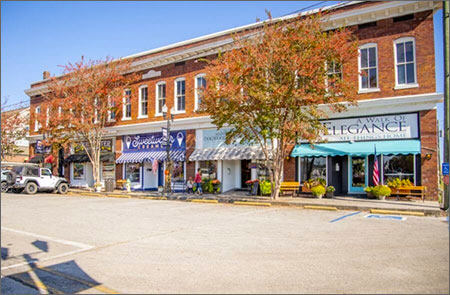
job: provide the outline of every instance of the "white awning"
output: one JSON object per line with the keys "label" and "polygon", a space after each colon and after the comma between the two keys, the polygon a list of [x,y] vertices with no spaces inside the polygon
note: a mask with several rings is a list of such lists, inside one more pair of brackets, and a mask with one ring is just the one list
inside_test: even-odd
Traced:
{"label": "white awning", "polygon": [[261,159],[265,159],[265,155],[260,147],[222,147],[220,148],[215,148],[195,149],[193,153],[190,155],[189,160],[192,161],[221,160],[240,160]]}
{"label": "white awning", "polygon": [[[165,161],[167,158],[167,151],[144,151],[142,152],[127,152],[122,154],[116,161],[116,163],[136,163],[151,162],[155,160],[161,161]],[[170,154],[171,160],[179,162],[180,161],[184,161],[185,157],[185,149],[181,150],[170,150]]]}

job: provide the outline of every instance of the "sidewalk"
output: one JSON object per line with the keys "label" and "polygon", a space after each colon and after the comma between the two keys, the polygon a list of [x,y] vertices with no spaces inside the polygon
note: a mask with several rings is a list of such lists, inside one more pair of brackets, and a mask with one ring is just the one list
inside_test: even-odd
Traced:
{"label": "sidewalk", "polygon": [[410,201],[406,200],[402,200],[398,201],[394,198],[383,200],[369,199],[353,196],[336,196],[330,199],[326,198],[319,199],[311,197],[281,197],[275,201],[270,199],[270,197],[256,196],[248,196],[246,192],[234,192],[230,193],[213,195],[213,194],[196,195],[184,193],[172,193],[166,196],[154,191],[133,191],[129,193],[122,190],[114,190],[114,192],[100,192],[102,193],[88,192],[87,190],[70,188],[71,195],[76,194],[92,196],[117,197],[128,198],[141,198],[186,201],[198,201],[202,200],[209,203],[219,203],[240,204],[247,203],[248,205],[277,206],[295,206],[305,208],[305,206],[310,209],[339,210],[368,211],[375,210],[398,211],[407,214],[407,212],[422,214],[428,216],[444,216],[445,212],[440,209],[438,201],[427,201],[423,202],[419,199]]}

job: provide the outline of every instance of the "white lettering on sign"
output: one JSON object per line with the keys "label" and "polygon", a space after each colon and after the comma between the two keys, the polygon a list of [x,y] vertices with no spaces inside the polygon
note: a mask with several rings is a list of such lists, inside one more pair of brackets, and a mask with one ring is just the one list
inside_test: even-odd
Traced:
{"label": "white lettering on sign", "polygon": [[417,114],[401,114],[395,115],[375,116],[344,119],[328,120],[322,122],[327,129],[328,133],[322,137],[330,142],[337,141],[357,141],[391,139],[401,139],[418,138],[418,119]]}

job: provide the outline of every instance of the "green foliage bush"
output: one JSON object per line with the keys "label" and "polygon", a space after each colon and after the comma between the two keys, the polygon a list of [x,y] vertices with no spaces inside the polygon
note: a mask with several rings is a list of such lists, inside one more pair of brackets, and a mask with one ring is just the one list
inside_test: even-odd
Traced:
{"label": "green foliage bush", "polygon": [[329,192],[334,192],[335,190],[334,186],[328,186],[327,188],[326,186],[326,190],[327,194]]}
{"label": "green foliage bush", "polygon": [[325,194],[326,192],[326,190],[324,186],[322,185],[318,185],[313,187],[312,186],[311,191],[314,196],[320,196]]}
{"label": "green foliage bush", "polygon": [[384,185],[379,185],[374,187],[373,187],[372,191],[374,195],[378,197],[381,196],[390,196],[391,194],[391,190],[388,186]]}
{"label": "green foliage bush", "polygon": [[260,183],[260,190],[262,195],[270,195],[271,193],[271,182],[266,180]]}

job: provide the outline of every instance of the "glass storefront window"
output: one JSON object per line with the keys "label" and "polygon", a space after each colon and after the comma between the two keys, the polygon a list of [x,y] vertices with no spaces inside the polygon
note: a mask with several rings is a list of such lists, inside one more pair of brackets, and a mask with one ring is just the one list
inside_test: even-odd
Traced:
{"label": "glass storefront window", "polygon": [[140,182],[140,164],[138,163],[127,163],[126,166],[125,171],[126,169],[126,179],[129,179],[131,183],[132,182]]}
{"label": "glass storefront window", "polygon": [[73,163],[73,179],[84,179],[84,164],[82,163]]}
{"label": "glass storefront window", "polygon": [[203,178],[215,179],[216,178],[217,168],[217,162],[215,161],[199,161],[199,168],[201,168],[202,179]]}
{"label": "glass storefront window", "polygon": [[301,169],[301,182],[308,181],[306,180],[312,179],[316,179],[321,178],[325,180],[326,180],[326,157],[302,157],[301,160],[300,171]]}
{"label": "glass storefront window", "polygon": [[389,180],[397,178],[404,179],[409,179],[413,184],[415,180],[414,177],[414,155],[393,155],[389,156],[383,155],[384,181],[385,185]]}
{"label": "glass storefront window", "polygon": [[184,162],[173,162],[172,179],[172,181],[184,181]]}

